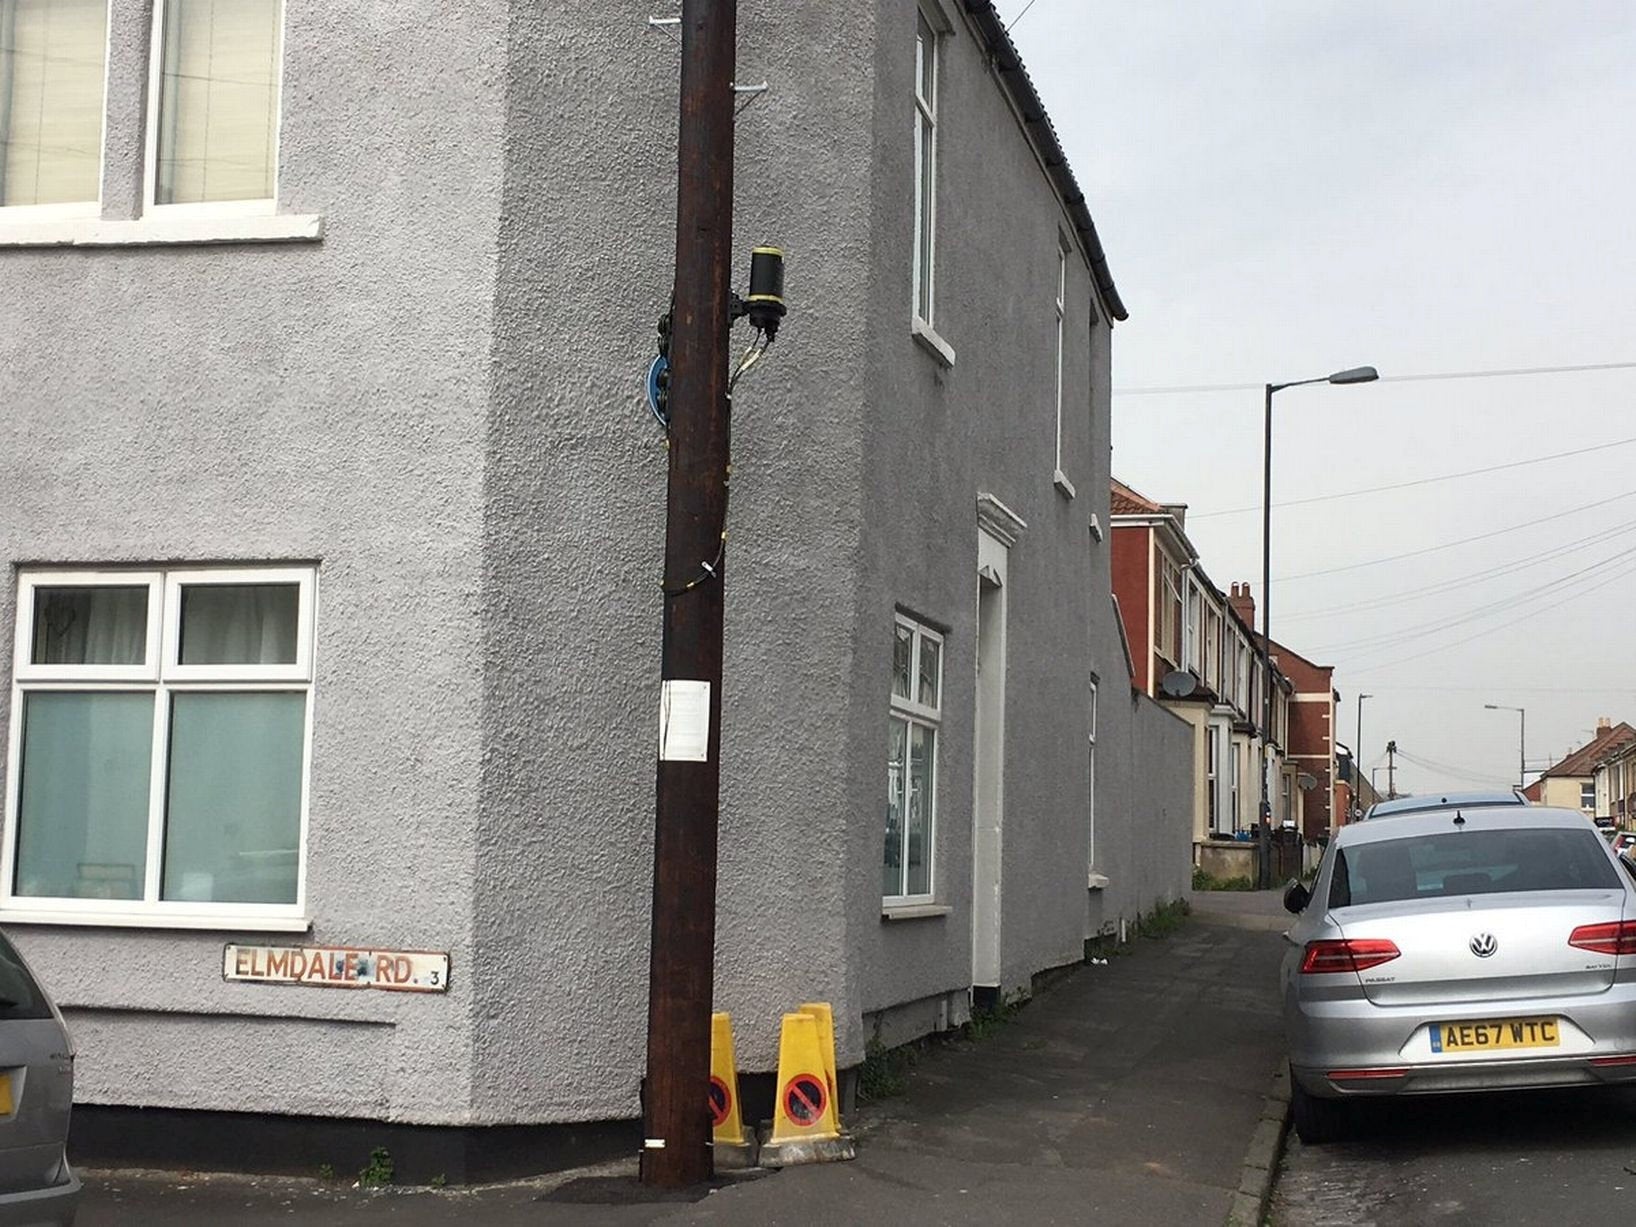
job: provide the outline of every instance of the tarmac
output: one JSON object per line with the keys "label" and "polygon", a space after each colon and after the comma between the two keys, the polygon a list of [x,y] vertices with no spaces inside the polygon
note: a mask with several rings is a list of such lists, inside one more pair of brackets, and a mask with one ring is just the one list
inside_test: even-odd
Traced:
{"label": "tarmac", "polygon": [[1283,946],[1278,892],[1195,894],[1193,918],[1166,938],[1137,938],[1105,962],[1087,963],[978,1036],[933,1044],[909,1072],[903,1093],[862,1107],[845,1125],[857,1136],[857,1160],[734,1177],[718,1187],[654,1202],[634,1179],[634,1161],[481,1189],[356,1190],[343,1181],[89,1171],[78,1227],[194,1227],[280,1223],[319,1227],[381,1222],[413,1227],[463,1220],[473,1227],[736,1224],[778,1227],[877,1224],[906,1227],[1001,1223],[1175,1225],[1259,1221],[1284,1130],[1277,1078],[1284,1057],[1276,977]]}

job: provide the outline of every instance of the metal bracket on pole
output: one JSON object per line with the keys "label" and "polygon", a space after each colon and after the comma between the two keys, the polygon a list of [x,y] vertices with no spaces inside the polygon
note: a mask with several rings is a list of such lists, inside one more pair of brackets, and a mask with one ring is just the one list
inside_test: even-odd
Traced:
{"label": "metal bracket on pole", "polygon": [[734,82],[730,87],[733,93],[744,96],[744,100],[736,108],[735,115],[741,115],[762,95],[770,91],[770,83],[765,81],[755,85],[744,85]]}

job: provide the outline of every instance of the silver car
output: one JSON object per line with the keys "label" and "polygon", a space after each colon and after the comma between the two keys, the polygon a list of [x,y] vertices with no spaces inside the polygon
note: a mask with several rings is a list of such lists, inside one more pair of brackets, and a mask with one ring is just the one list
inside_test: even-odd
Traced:
{"label": "silver car", "polygon": [[73,1227],[82,1184],[68,1165],[66,1150],[73,1086],[73,1049],[61,1016],[12,944],[0,933],[0,1227]]}
{"label": "silver car", "polygon": [[1300,916],[1290,929],[1281,978],[1291,1068],[1294,1125],[1303,1142],[1320,1143],[1343,1132],[1354,1099],[1365,1097],[1601,1084],[1636,1080],[1636,884],[1587,818],[1578,812],[1516,805],[1443,809],[1343,827],[1328,849],[1311,891],[1292,883],[1284,904]]}

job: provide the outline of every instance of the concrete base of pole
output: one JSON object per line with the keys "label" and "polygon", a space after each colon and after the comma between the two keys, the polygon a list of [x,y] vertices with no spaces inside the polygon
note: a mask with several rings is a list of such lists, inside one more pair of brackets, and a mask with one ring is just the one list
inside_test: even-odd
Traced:
{"label": "concrete base of pole", "polygon": [[749,1170],[758,1166],[758,1144],[753,1140],[737,1145],[715,1141],[712,1145],[713,1167],[716,1172]]}

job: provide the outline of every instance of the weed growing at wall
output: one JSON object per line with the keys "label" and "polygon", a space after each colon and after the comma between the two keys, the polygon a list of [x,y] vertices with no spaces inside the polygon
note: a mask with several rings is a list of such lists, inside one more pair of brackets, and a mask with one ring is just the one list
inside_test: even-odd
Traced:
{"label": "weed growing at wall", "polygon": [[1200,868],[1194,867],[1191,887],[1196,891],[1251,891],[1255,889],[1252,879],[1247,876],[1237,876],[1229,878],[1216,878]]}
{"label": "weed growing at wall", "polygon": [[369,1161],[359,1173],[358,1184],[363,1187],[382,1187],[392,1185],[395,1179],[394,1162],[388,1150],[383,1147],[377,1147],[371,1150]]}

